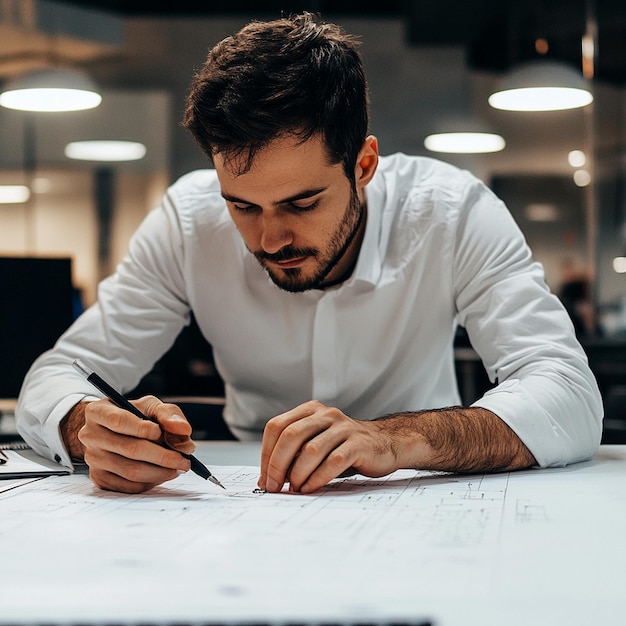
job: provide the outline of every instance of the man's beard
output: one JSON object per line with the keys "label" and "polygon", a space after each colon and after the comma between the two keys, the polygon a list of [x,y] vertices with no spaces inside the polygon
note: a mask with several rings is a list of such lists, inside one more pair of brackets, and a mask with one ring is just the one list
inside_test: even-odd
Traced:
{"label": "man's beard", "polygon": [[[260,251],[253,253],[256,258],[268,274],[273,282],[281,289],[295,293],[324,287],[323,283],[343,257],[359,230],[365,210],[361,205],[357,192],[353,190],[344,216],[338,228],[330,240],[327,250],[323,252],[314,248],[296,248],[288,246],[273,254]],[[308,278],[302,276],[302,271],[300,267],[283,269],[277,273],[274,268],[266,265],[265,260],[280,261],[298,258],[307,256],[316,259],[318,267],[314,274]]]}

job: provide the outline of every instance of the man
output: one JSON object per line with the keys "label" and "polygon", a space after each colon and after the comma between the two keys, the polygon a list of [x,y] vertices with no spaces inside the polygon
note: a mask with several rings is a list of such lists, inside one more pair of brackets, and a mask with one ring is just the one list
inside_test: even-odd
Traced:
{"label": "man", "polygon": [[[355,41],[335,25],[317,23],[310,14],[251,25],[216,45],[193,83],[183,121],[215,168],[188,174],[171,187],[161,203],[142,223],[115,275],[101,283],[98,302],[83,314],[51,351],[41,356],[26,377],[17,412],[19,430],[34,448],[65,463],[85,458],[93,481],[102,488],[139,493],[190,469],[186,458],[157,444],[163,432],[183,451],[192,451],[191,429],[180,410],[153,397],[137,399],[136,405],[159,423],[142,421],[96,396],[70,365],[77,356],[124,392],[133,388],[174,340],[192,312],[211,346],[226,389],[225,421],[238,439],[262,439],[260,488],[310,493],[340,475],[353,472],[379,477],[400,468],[426,468],[465,472],[506,470],[566,464],[589,458],[598,447],[601,429],[601,398],[565,310],[547,288],[542,274],[505,206],[477,179],[437,160],[400,155],[380,158],[376,137],[369,135],[366,82]],[[496,386],[470,407],[460,407],[454,372],[453,339],[457,323],[464,326]]]}

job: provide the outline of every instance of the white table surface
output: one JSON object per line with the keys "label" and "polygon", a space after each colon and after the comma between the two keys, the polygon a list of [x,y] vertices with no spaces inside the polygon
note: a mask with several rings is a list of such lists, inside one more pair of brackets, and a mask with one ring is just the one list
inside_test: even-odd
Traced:
{"label": "white table surface", "polygon": [[626,446],[603,446],[593,460],[563,468],[471,476],[404,471],[381,479],[353,478],[339,481],[311,496],[253,493],[258,470],[259,444],[201,441],[196,453],[227,486],[226,493],[190,473],[138,497],[100,491],[83,475],[46,479],[0,494],[0,626],[35,624],[175,624],[326,623],[417,624],[428,618],[437,626],[623,626],[626,622]]}

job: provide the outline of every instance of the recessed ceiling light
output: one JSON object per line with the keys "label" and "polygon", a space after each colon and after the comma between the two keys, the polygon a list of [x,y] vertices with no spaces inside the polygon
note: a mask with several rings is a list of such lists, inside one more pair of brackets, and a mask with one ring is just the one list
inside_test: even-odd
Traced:
{"label": "recessed ceiling light", "polygon": [[92,140],[90,141],[82,141],[72,142],[67,145],[65,149],[65,154],[68,158],[81,160],[100,161],[125,161],[138,160],[144,157],[146,153],[146,147],[141,143],[128,141],[106,140]]}
{"label": "recessed ceiling light", "polygon": [[500,135],[492,133],[466,132],[451,132],[445,133],[431,134],[424,139],[424,145],[429,151],[448,153],[488,153],[501,151],[506,146],[505,141]]}
{"label": "recessed ceiling light", "polygon": [[586,161],[586,156],[583,150],[573,150],[568,153],[568,163],[573,167],[581,167],[585,165]]}
{"label": "recessed ceiling light", "polygon": [[626,273],[626,257],[617,257],[613,259],[613,268],[616,273]]}
{"label": "recessed ceiling light", "polygon": [[553,222],[559,220],[559,209],[555,204],[549,203],[531,203],[526,206],[524,210],[524,215],[529,221],[544,222]]}
{"label": "recessed ceiling light", "polygon": [[589,185],[591,181],[591,175],[586,169],[580,169],[575,171],[573,175],[574,183],[579,187],[584,187]]}
{"label": "recessed ceiling light", "polygon": [[0,185],[0,203],[5,204],[26,203],[30,197],[30,192],[28,187],[23,185]]}
{"label": "recessed ceiling light", "polygon": [[49,178],[41,177],[36,177],[31,181],[31,186],[33,193],[40,194],[48,193],[52,189],[52,184]]}

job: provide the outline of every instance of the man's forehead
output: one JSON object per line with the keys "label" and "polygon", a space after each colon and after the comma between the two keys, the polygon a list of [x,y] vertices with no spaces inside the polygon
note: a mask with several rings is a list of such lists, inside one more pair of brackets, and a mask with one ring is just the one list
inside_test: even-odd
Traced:
{"label": "man's forehead", "polygon": [[341,183],[345,175],[340,164],[330,165],[323,151],[314,147],[296,146],[292,149],[287,145],[282,145],[273,150],[267,150],[258,154],[248,170],[242,173],[232,166],[228,159],[222,158],[216,159],[214,164],[221,187],[223,195],[250,201],[256,196],[263,196],[264,200],[274,203],[282,199],[297,195],[312,189],[326,188],[338,182]]}
{"label": "man's forehead", "polygon": [[318,135],[313,136],[305,140],[292,134],[288,134],[274,139],[264,146],[257,148],[246,148],[213,154],[213,161],[215,168],[232,178],[245,175],[254,170],[261,170],[268,174],[274,173],[278,174],[303,164],[318,167],[333,167],[325,141]]}

